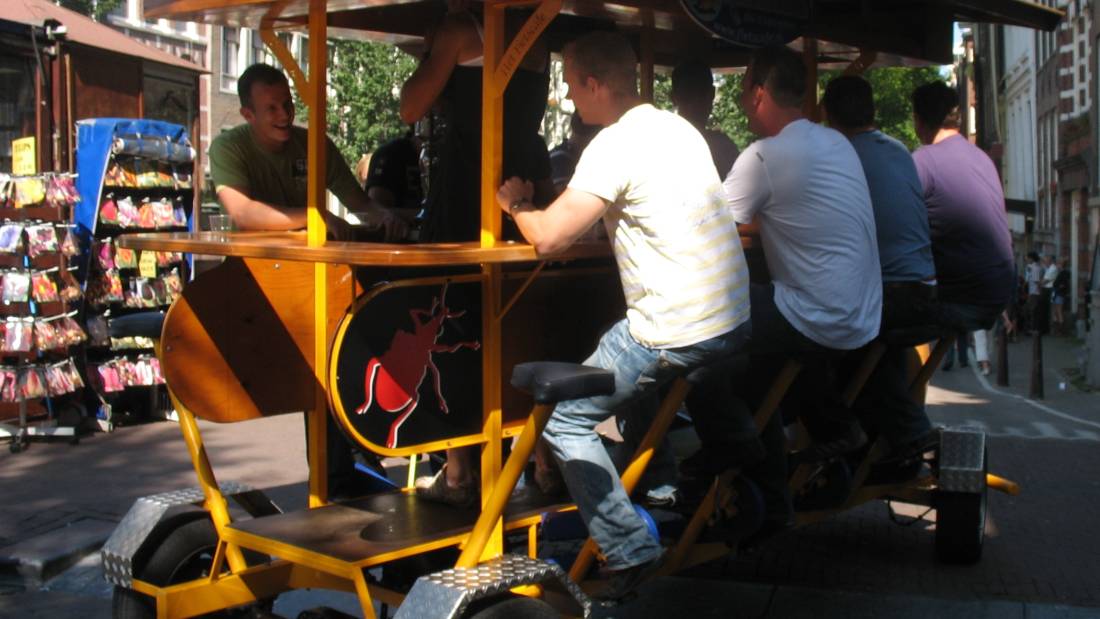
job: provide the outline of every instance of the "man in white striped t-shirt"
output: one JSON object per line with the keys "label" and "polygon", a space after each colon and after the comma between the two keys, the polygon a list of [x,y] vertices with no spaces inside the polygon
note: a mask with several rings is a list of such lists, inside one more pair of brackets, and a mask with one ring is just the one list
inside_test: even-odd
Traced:
{"label": "man in white striped t-shirt", "polygon": [[604,599],[617,602],[652,572],[663,550],[631,505],[613,465],[593,428],[614,413],[647,419],[656,406],[658,389],[673,379],[736,352],[747,344],[749,325],[748,272],[734,220],[724,204],[724,193],[704,139],[686,120],[641,102],[636,91],[636,58],[626,38],[612,33],[590,33],[564,48],[564,73],[570,96],[584,122],[605,127],[586,148],[564,193],[543,211],[531,205],[532,186],[513,177],[498,190],[500,208],[513,217],[523,235],[542,254],[552,254],[568,247],[602,217],[613,246],[627,305],[626,317],[606,332],[585,364],[614,370],[617,391],[611,396],[563,402],[556,408],[544,432],[589,532],[599,545],[613,577]]}

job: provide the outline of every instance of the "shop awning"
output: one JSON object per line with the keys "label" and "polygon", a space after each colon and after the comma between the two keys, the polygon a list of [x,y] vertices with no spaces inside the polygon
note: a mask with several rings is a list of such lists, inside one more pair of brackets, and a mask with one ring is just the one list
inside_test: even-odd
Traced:
{"label": "shop awning", "polygon": [[197,73],[207,73],[203,67],[156,48],[137,41],[107,26],[78,13],[58,6],[47,0],[3,0],[0,4],[0,19],[11,21],[41,28],[46,20],[55,20],[66,28],[65,41],[139,58],[149,61],[184,69]]}

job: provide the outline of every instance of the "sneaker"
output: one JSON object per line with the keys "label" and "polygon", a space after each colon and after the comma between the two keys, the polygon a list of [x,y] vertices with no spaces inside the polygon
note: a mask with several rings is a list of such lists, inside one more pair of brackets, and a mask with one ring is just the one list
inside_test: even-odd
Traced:
{"label": "sneaker", "polygon": [[590,597],[601,606],[607,607],[617,605],[635,596],[637,588],[645,582],[654,577],[664,562],[667,553],[663,552],[652,560],[635,566],[609,572],[608,584],[604,589]]}
{"label": "sneaker", "polygon": [[863,447],[869,439],[858,424],[852,424],[844,435],[832,440],[824,442],[815,442],[805,449],[792,455],[797,463],[813,463],[844,455]]}
{"label": "sneaker", "polygon": [[417,479],[415,483],[416,495],[421,498],[433,502],[449,504],[457,507],[468,508],[474,507],[478,498],[478,492],[473,481],[457,486],[451,486],[447,483],[445,473],[447,469],[443,468],[433,476],[426,476]]}
{"label": "sneaker", "polygon": [[671,509],[684,503],[683,496],[678,488],[667,486],[662,487],[650,490],[645,494],[643,502],[647,508],[658,508]]}

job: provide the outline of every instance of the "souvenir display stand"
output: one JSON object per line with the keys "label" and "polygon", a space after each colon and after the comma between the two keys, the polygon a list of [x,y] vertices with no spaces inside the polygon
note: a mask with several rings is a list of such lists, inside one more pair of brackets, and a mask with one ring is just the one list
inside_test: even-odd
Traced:
{"label": "souvenir display stand", "polygon": [[85,385],[74,359],[74,349],[86,340],[86,334],[76,319],[82,292],[71,263],[79,251],[71,215],[78,198],[72,174],[50,174],[30,176],[0,176],[0,266],[2,297],[0,309],[0,437],[10,438],[9,448],[13,452],[21,451],[33,437],[67,436],[75,445],[83,409],[74,394]]}
{"label": "souvenir display stand", "polygon": [[119,414],[172,417],[173,413],[162,386],[164,381],[150,338],[111,338],[108,331],[111,318],[138,312],[163,311],[177,298],[190,269],[183,254],[177,252],[137,251],[121,248],[116,239],[132,232],[187,231],[194,199],[192,180],[194,156],[187,131],[181,126],[159,121],[127,119],[91,119],[78,122],[78,188],[82,199],[75,218],[83,252],[80,275],[86,289],[83,319],[90,336],[86,358],[86,375],[95,395],[90,399],[102,430],[111,431]]}

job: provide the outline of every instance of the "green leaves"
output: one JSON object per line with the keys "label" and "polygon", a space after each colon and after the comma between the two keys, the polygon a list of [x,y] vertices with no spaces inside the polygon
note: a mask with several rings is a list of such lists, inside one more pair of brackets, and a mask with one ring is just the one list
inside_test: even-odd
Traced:
{"label": "green leaves", "polygon": [[[360,41],[330,40],[328,44],[329,50],[327,113],[326,117],[328,132],[349,164],[354,165],[361,155],[372,151],[385,142],[404,133],[407,128],[401,122],[398,112],[400,88],[416,66],[416,60],[393,45]],[[296,102],[299,119],[307,119],[308,110]]]}

